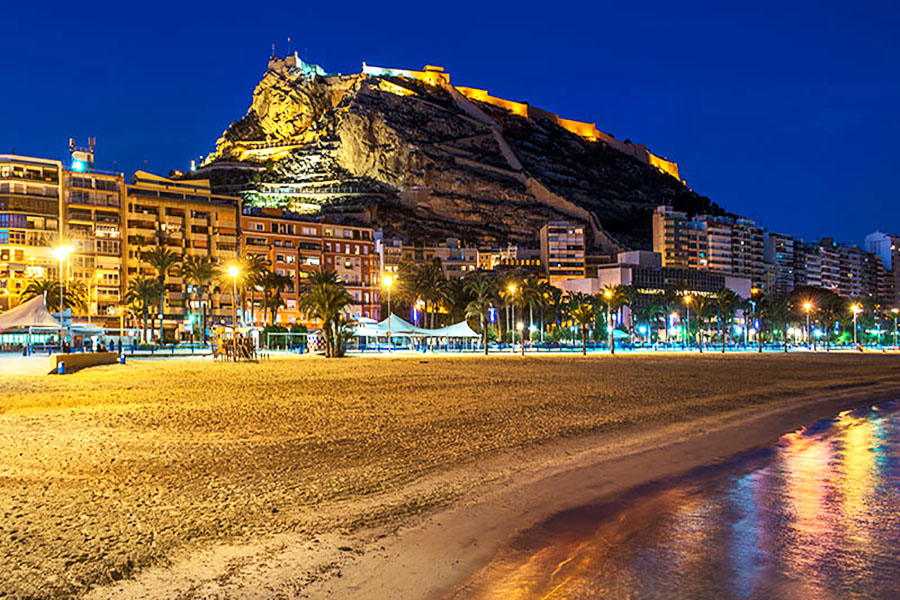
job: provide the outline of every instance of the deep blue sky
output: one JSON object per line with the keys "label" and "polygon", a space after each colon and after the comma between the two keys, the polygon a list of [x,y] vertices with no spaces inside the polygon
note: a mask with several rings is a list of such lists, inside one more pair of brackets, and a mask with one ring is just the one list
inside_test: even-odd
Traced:
{"label": "deep blue sky", "polygon": [[571,118],[593,121],[618,137],[647,143],[654,152],[677,160],[689,185],[732,211],[757,219],[767,227],[812,239],[826,234],[853,243],[875,228],[900,232],[896,178],[900,115],[900,9],[892,2],[684,2],[494,3],[432,2],[396,3],[308,2],[280,3],[223,0],[205,5],[201,2],[152,2],[133,7],[123,2],[13,3],[2,8],[0,46],[0,152],[64,157],[68,137],[98,137],[98,165],[131,172],[142,167],[163,174],[209,152],[223,129],[246,112],[254,86],[264,72],[273,41],[280,55],[286,53],[288,36],[305,57],[330,71],[357,72],[362,61],[381,66],[417,68],[427,63],[445,66],[456,84],[487,88],[497,96],[526,101]]}

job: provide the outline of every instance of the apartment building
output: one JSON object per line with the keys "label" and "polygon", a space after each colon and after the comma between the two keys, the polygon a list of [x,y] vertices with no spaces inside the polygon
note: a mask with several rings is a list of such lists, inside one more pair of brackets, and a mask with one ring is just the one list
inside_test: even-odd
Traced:
{"label": "apartment building", "polygon": [[540,244],[541,260],[551,284],[557,281],[585,277],[585,249],[586,251],[584,228],[583,224],[564,221],[553,221],[543,226],[540,231]]}
{"label": "apartment building", "polygon": [[510,244],[504,248],[486,248],[478,250],[477,269],[489,271],[502,270],[520,270],[538,272],[544,272],[543,265],[541,261],[541,252],[539,248],[525,248]]}
{"label": "apartment building", "polygon": [[5,310],[17,304],[19,295],[33,278],[58,277],[59,264],[53,252],[54,247],[60,245],[60,199],[63,194],[63,167],[60,161],[12,155],[0,155],[0,310]]}
{"label": "apartment building", "polygon": [[380,257],[375,250],[374,230],[370,228],[331,223],[322,223],[321,228],[323,243],[323,263],[326,269],[335,271],[347,289],[353,301],[348,310],[350,318],[362,317],[380,319],[380,301],[379,284]]}
{"label": "apartment building", "polygon": [[88,148],[76,147],[74,140],[70,140],[70,167],[63,169],[63,203],[61,209],[63,217],[63,239],[75,249],[69,259],[70,269],[68,275],[84,283],[87,294],[90,315],[109,318],[118,316],[118,307],[121,301],[124,278],[122,270],[122,225],[125,183],[123,174],[94,169],[94,139],[90,138]]}
{"label": "apartment building", "polygon": [[387,239],[379,238],[376,242],[376,250],[379,255],[381,263],[381,269],[386,272],[396,272],[401,263],[406,264],[420,266],[431,263],[436,259],[440,260],[442,270],[446,278],[453,279],[462,277],[478,269],[478,248],[464,246],[458,238],[448,238],[442,242],[425,242],[420,244],[408,243],[400,238],[391,238]]}
{"label": "apartment building", "polygon": [[766,232],[764,239],[764,259],[767,269],[766,284],[763,288],[776,293],[787,293],[794,289],[795,283],[795,240],[791,235],[771,232]]}
{"label": "apartment building", "polygon": [[687,213],[676,211],[671,206],[659,206],[653,214],[652,228],[653,234],[653,251],[660,254],[663,267],[678,267],[692,269],[708,269],[708,246],[705,225],[697,220],[688,218]]}
{"label": "apartment building", "polygon": [[689,219],[685,213],[676,211],[667,206],[659,206],[653,216],[653,250],[661,255],[663,266],[714,271],[752,280],[754,287],[763,287],[766,279],[766,270],[764,258],[764,231],[751,220],[720,216],[702,215]]}
{"label": "apartment building", "polygon": [[[192,180],[176,181],[138,170],[126,188],[124,265],[127,281],[139,275],[156,276],[156,271],[142,258],[142,253],[157,245],[165,247],[182,256],[207,256],[221,266],[237,260],[239,227],[238,213],[239,198],[213,194],[207,180]],[[164,327],[167,337],[184,337],[187,333],[185,320],[188,314],[198,314],[200,301],[187,291],[186,283],[173,272],[166,276],[167,304],[164,308]],[[224,284],[214,286],[211,303],[206,309],[211,327],[220,324],[231,324],[232,318],[231,290]]]}
{"label": "apartment building", "polygon": [[[282,290],[283,306],[279,308],[275,316],[275,323],[285,325],[297,323],[309,326],[314,325],[300,309],[300,296],[304,282],[312,272],[321,269],[324,263],[324,243],[322,235],[322,225],[285,209],[245,207],[241,216],[241,255],[246,258],[257,256],[265,260],[273,272],[290,278],[294,284]],[[257,304],[262,300],[261,294],[253,294],[252,300]],[[262,310],[255,313],[258,322],[262,322]]]}
{"label": "apartment building", "polygon": [[887,280],[882,283],[882,293],[884,297],[891,299],[889,303],[896,307],[900,307],[900,236],[877,231],[865,237],[865,249],[879,258],[888,274]]}

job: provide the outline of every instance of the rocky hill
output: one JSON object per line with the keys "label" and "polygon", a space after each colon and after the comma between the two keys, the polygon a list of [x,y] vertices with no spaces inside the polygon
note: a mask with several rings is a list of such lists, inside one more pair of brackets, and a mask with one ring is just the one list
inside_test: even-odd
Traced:
{"label": "rocky hill", "polygon": [[421,81],[404,76],[327,75],[319,68],[291,58],[274,59],[255,90],[249,112],[225,131],[214,152],[193,176],[209,177],[220,191],[241,192],[248,203],[285,206],[303,212],[340,216],[381,227],[387,236],[398,235],[417,240],[457,237],[475,245],[536,244],[539,227],[551,219],[574,219],[588,224],[593,247],[607,251],[625,248],[650,248],[651,213],[659,204],[670,204],[681,210],[719,212],[719,208],[686,188],[682,182],[600,141],[589,141],[546,119],[522,117],[492,105],[468,99],[447,83]]}

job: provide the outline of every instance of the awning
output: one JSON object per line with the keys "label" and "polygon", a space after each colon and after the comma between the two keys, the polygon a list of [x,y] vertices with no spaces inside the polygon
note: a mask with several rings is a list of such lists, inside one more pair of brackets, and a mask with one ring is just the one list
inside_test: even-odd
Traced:
{"label": "awning", "polygon": [[4,330],[16,328],[25,329],[31,327],[56,328],[60,328],[60,322],[50,313],[45,304],[43,296],[38,296],[23,303],[0,315],[0,330]]}

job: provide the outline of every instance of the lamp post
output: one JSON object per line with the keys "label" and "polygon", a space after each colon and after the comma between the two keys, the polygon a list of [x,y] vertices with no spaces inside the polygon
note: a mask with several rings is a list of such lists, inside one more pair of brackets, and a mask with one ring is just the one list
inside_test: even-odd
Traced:
{"label": "lamp post", "polygon": [[384,275],[384,285],[387,293],[388,323],[387,339],[389,350],[391,349],[391,340],[392,336],[391,329],[391,289],[393,282],[393,277],[390,275]]}
{"label": "lamp post", "polygon": [[812,339],[810,327],[810,312],[812,308],[812,303],[809,301],[805,301],[803,305],[804,310],[806,314],[806,333],[807,343],[808,347],[811,347],[811,339]]}
{"label": "lamp post", "polygon": [[611,354],[615,353],[613,333],[614,328],[612,324],[611,307],[610,300],[612,296],[612,290],[606,289],[603,294],[607,305],[607,316],[606,321],[608,337],[608,342]]}
{"label": "lamp post", "polygon": [[900,314],[900,309],[896,308],[891,308],[890,312],[893,316],[894,320],[893,343],[893,347],[897,350],[898,326],[898,314]]}
{"label": "lamp post", "polygon": [[[511,342],[512,346],[510,350],[514,350],[515,336],[512,330],[512,324],[515,319],[515,307],[512,301],[515,295],[517,288],[515,284],[511,283],[508,286],[508,290],[509,294],[507,302],[507,309],[508,331],[510,331],[511,337]],[[510,305],[512,308],[512,315],[510,318]]]}
{"label": "lamp post", "polygon": [[75,249],[69,245],[61,245],[55,249],[54,253],[59,262],[59,282],[58,286],[59,302],[60,336],[60,350],[62,350],[62,346],[65,335],[64,314],[63,316],[64,304],[65,286],[63,273],[65,260]]}
{"label": "lamp post", "polygon": [[686,315],[685,336],[684,334],[685,344],[686,348],[689,347],[689,340],[690,318],[690,305],[692,301],[692,296],[687,295],[683,298],[686,306]]}
{"label": "lamp post", "polygon": [[238,267],[233,265],[228,268],[228,272],[233,281],[232,306],[232,320],[233,344],[234,360],[237,361],[237,316],[236,311],[237,291],[236,284],[240,271]]}
{"label": "lamp post", "polygon": [[854,333],[853,338],[855,348],[858,344],[857,337],[857,318],[858,314],[862,311],[862,307],[858,304],[854,304],[850,307],[853,314],[853,327]]}
{"label": "lamp post", "polygon": [[524,356],[525,345],[524,344],[524,324],[521,320],[517,324],[517,328],[519,332],[521,341],[521,355]]}
{"label": "lamp post", "polygon": [[95,272],[94,276],[88,279],[88,297],[87,316],[87,320],[88,324],[91,324],[92,292],[94,280],[102,278],[102,273],[98,272]]}

